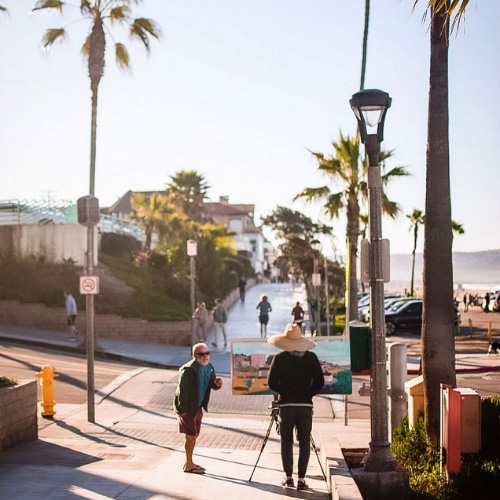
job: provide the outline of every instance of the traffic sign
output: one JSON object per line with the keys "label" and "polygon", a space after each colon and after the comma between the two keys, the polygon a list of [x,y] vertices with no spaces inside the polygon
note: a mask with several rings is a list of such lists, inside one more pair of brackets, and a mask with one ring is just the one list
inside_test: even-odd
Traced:
{"label": "traffic sign", "polygon": [[80,294],[99,294],[99,277],[95,276],[81,276],[80,279]]}

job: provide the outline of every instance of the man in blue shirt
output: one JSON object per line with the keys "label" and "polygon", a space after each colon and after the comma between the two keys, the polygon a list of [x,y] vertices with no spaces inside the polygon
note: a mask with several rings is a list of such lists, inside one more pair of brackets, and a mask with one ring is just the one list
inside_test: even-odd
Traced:
{"label": "man in blue shirt", "polygon": [[174,397],[173,405],[178,419],[180,432],[185,434],[185,445],[186,459],[183,470],[187,473],[204,474],[206,469],[194,463],[193,454],[197,438],[201,429],[203,410],[207,411],[211,389],[217,390],[222,387],[222,380],[216,377],[214,368],[209,361],[210,351],[205,343],[198,343],[192,347],[193,359],[180,367],[178,384]]}

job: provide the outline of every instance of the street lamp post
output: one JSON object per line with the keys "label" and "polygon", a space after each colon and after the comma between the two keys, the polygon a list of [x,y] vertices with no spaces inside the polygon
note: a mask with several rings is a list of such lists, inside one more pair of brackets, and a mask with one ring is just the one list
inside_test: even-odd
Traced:
{"label": "street lamp post", "polygon": [[383,274],[381,210],[382,206],[382,187],[379,163],[380,144],[383,140],[383,132],[385,115],[392,102],[389,94],[380,90],[362,90],[353,95],[350,104],[357,118],[361,140],[365,145],[365,150],[369,160],[368,178],[370,250],[369,261],[370,313],[372,336],[371,379],[371,436],[370,449],[365,462],[365,472],[387,472],[396,470],[396,461],[390,449],[388,438],[386,351],[384,300],[384,278]]}
{"label": "street lamp post", "polygon": [[325,295],[326,305],[325,309],[326,319],[326,335],[330,337],[330,314],[329,293],[328,272],[327,259],[328,258],[324,257],[324,261],[325,283]]}
{"label": "street lamp post", "polygon": [[310,244],[314,252],[313,268],[313,272],[312,281],[314,292],[314,297],[316,301],[315,321],[316,329],[316,335],[321,335],[320,314],[320,298],[321,276],[319,272],[319,253],[321,244],[319,240],[312,240]]}
{"label": "street lamp post", "polygon": [[187,240],[187,254],[190,258],[190,291],[191,313],[192,318],[191,321],[191,344],[194,345],[195,341],[195,322],[194,318],[195,304],[195,258],[197,255],[197,242],[194,240]]}

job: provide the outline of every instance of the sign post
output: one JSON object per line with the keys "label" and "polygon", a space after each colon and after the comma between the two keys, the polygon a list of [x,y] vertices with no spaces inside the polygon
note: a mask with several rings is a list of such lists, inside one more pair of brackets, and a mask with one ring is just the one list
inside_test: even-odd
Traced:
{"label": "sign post", "polygon": [[80,281],[80,293],[86,294],[86,341],[87,363],[87,394],[88,422],[95,423],[95,411],[94,396],[95,392],[94,373],[94,361],[95,339],[94,322],[95,318],[94,303],[94,295],[98,293],[98,278],[93,276],[94,254],[94,245],[95,227],[99,222],[100,216],[98,199],[94,196],[93,181],[93,176],[91,176],[91,184],[90,195],[82,197],[77,200],[78,214],[78,223],[87,227],[87,246],[85,271],[85,275]]}

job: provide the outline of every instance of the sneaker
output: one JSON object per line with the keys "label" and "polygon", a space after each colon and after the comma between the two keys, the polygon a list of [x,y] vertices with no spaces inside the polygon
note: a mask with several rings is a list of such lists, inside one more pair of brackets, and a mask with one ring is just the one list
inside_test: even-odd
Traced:
{"label": "sneaker", "polygon": [[287,487],[294,487],[294,481],[292,477],[285,477],[282,482],[282,486]]}
{"label": "sneaker", "polygon": [[297,490],[304,490],[309,488],[308,484],[303,480],[299,480],[297,484]]}

